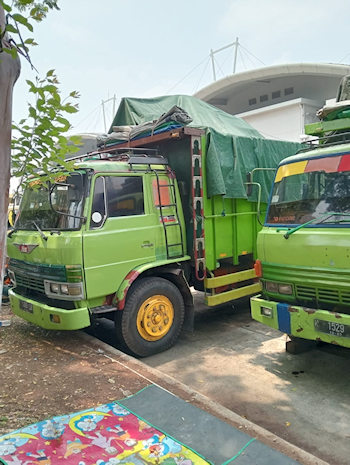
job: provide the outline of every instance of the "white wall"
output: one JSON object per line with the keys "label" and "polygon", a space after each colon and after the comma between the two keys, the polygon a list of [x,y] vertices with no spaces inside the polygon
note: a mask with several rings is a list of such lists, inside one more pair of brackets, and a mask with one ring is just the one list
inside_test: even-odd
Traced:
{"label": "white wall", "polygon": [[250,124],[264,136],[269,139],[286,140],[300,142],[304,133],[304,125],[319,120],[316,116],[316,111],[323,106],[323,102],[316,102],[311,100],[298,98],[294,100],[247,112],[235,115],[240,117]]}

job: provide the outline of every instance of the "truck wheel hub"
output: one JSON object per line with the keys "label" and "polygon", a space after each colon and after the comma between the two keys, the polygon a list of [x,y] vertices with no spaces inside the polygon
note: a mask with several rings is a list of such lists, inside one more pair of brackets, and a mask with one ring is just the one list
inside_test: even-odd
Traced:
{"label": "truck wheel hub", "polygon": [[149,341],[155,341],[160,339],[168,333],[172,325],[174,317],[174,309],[170,300],[166,297],[162,295],[154,295],[145,300],[139,309],[137,316],[137,329],[142,338]]}

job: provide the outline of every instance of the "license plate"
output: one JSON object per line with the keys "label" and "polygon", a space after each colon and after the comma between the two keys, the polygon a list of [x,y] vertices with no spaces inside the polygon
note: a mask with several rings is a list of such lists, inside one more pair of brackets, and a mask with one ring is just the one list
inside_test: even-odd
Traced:
{"label": "license plate", "polygon": [[331,335],[341,337],[350,338],[350,325],[345,325],[341,323],[321,320],[316,319],[315,318],[314,323],[315,330]]}
{"label": "license plate", "polygon": [[29,313],[33,313],[33,304],[30,303],[25,301],[20,301],[19,304],[20,309],[24,311]]}

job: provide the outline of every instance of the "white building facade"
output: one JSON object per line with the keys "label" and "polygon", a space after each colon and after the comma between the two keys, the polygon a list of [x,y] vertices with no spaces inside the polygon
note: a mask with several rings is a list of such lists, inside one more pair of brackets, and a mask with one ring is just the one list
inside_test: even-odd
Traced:
{"label": "white building facade", "polygon": [[231,114],[241,117],[255,128],[264,136],[269,139],[277,139],[295,141],[299,142],[305,140],[304,125],[318,120],[315,112],[323,106],[325,102],[336,98],[339,84],[342,77],[350,73],[350,65],[318,64],[300,63],[294,64],[272,66],[234,74],[211,84],[197,92],[195,96]]}

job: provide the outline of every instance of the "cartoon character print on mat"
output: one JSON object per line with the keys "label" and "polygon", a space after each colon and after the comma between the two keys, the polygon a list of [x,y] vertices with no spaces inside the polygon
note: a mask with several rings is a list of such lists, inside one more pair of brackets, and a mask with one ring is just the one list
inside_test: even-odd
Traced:
{"label": "cartoon character print on mat", "polygon": [[49,440],[57,439],[62,436],[65,430],[65,426],[62,421],[49,420],[42,422],[38,423],[38,429],[42,438]]}
{"label": "cartoon character print on mat", "polygon": [[51,465],[51,461],[50,457],[47,456],[44,449],[39,449],[36,454],[29,452],[25,455],[35,459],[31,462],[37,465]]}
{"label": "cartoon character print on mat", "polygon": [[184,455],[174,456],[174,460],[176,464],[177,465],[193,465],[193,461],[187,458]]}
{"label": "cartoon character print on mat", "polygon": [[18,448],[24,446],[28,441],[33,439],[37,440],[38,438],[32,434],[21,432],[15,432],[10,434],[9,434],[0,438],[0,457],[14,454]]}
{"label": "cartoon character print on mat", "polygon": [[102,421],[105,416],[111,416],[108,414],[103,412],[99,412],[93,411],[95,412],[85,412],[81,414],[73,416],[69,421],[69,425],[70,429],[79,435],[85,436],[84,432],[89,432],[94,431],[97,427],[98,422]]}
{"label": "cartoon character print on mat", "polygon": [[66,445],[66,450],[64,456],[64,458],[68,458],[70,456],[74,454],[79,454],[86,448],[90,446],[82,443],[80,439],[76,438],[72,441],[68,439]]}
{"label": "cartoon character print on mat", "polygon": [[146,430],[154,428],[148,424],[144,421],[143,420],[139,420],[139,432],[144,432],[142,431]]}
{"label": "cartoon character print on mat", "polygon": [[[141,457],[139,453],[135,453],[130,455],[129,455],[122,459],[118,459],[117,457],[113,458],[111,458],[106,462],[102,460],[98,460],[95,465],[125,465],[129,464],[136,465],[154,465],[154,463],[147,460],[142,457]],[[177,465],[175,463],[175,461],[173,465]]]}
{"label": "cartoon character print on mat", "polygon": [[107,405],[113,413],[115,415],[119,417],[124,417],[130,415],[130,412],[121,406],[117,403],[113,402],[113,403]]}
{"label": "cartoon character print on mat", "polygon": [[[31,460],[27,460],[23,461],[21,460],[16,456],[10,456],[10,457],[6,459],[6,465],[33,465],[33,463]],[[0,460],[0,464],[2,463]]]}
{"label": "cartoon character print on mat", "polygon": [[111,443],[114,439],[114,437],[109,437],[108,439],[99,432],[94,432],[95,436],[87,435],[86,436],[87,438],[91,440],[91,445],[101,448],[107,453],[111,455],[115,455],[118,453],[118,449],[111,445]]}
{"label": "cartoon character print on mat", "polygon": [[156,458],[164,456],[168,454],[175,454],[179,453],[183,449],[181,445],[170,438],[165,436],[161,439],[159,435],[153,435],[149,440],[143,441],[144,449],[148,449],[150,458]]}
{"label": "cartoon character print on mat", "polygon": [[114,439],[117,445],[121,452],[125,451],[127,449],[132,448],[136,445],[138,441],[135,439],[130,437],[130,434],[122,428],[120,424],[117,424],[119,425],[115,425],[113,428],[109,427],[108,426],[107,431],[110,432],[114,433],[117,435]]}
{"label": "cartoon character print on mat", "polygon": [[45,420],[0,437],[0,456],[9,465],[160,465],[209,465],[206,461],[191,451],[167,437],[161,432],[116,403],[100,405],[95,408]]}
{"label": "cartoon character print on mat", "polygon": [[122,462],[117,458],[109,458],[107,462],[102,460],[103,459],[97,460],[96,465],[118,465]]}
{"label": "cartoon character print on mat", "polygon": [[6,456],[12,454],[14,454],[16,451],[16,444],[15,440],[8,439],[1,442],[0,443],[0,456]]}

